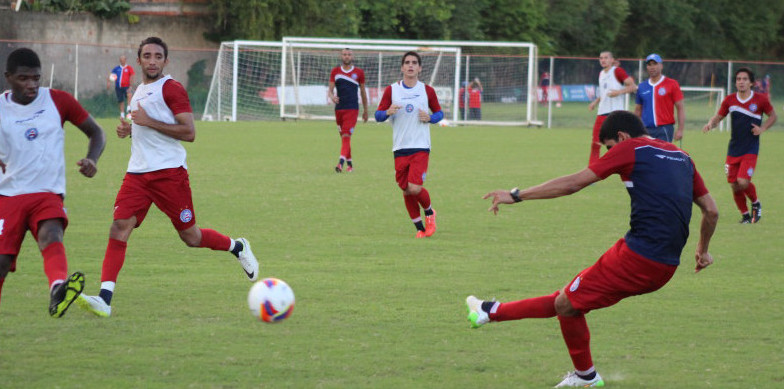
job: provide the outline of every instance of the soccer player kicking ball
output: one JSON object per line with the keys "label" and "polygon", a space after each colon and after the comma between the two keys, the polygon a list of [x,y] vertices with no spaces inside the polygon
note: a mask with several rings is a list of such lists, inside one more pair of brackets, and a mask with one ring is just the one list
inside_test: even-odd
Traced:
{"label": "soccer player kicking ball", "polygon": [[[395,163],[396,180],[403,193],[406,208],[412,221],[417,229],[416,238],[430,237],[436,232],[436,213],[432,208],[429,192],[423,187],[428,165],[431,141],[430,136],[430,123],[434,124],[443,119],[443,114],[434,89],[417,79],[422,70],[421,58],[418,53],[411,51],[403,55],[401,69],[404,79],[386,87],[375,115],[376,121],[380,123],[390,118],[393,129],[393,151]],[[423,225],[419,206],[424,209],[426,223]],[[428,110],[433,113],[428,115]]]}
{"label": "soccer player kicking ball", "polygon": [[247,240],[243,238],[234,240],[211,229],[197,227],[186,163],[186,151],[180,141],[194,142],[195,136],[194,120],[187,93],[182,85],[163,72],[168,62],[168,47],[159,37],[148,37],[139,45],[137,61],[141,68],[143,82],[137,88],[131,101],[133,123],[129,124],[122,119],[116,131],[120,138],[131,136],[131,154],[127,172],[115,201],[113,222],[109,232],[109,239],[102,267],[100,292],[98,296],[80,296],[78,302],[81,307],[99,316],[106,317],[111,314],[111,303],[118,275],[124,263],[128,240],[134,228],[139,227],[153,203],[168,216],[183,242],[190,247],[205,247],[221,251],[229,251],[237,257],[250,281],[257,280],[259,266]]}
{"label": "soccer player kicking ball", "polygon": [[71,122],[89,138],[88,155],[77,162],[81,174],[91,179],[97,172],[96,164],[105,146],[104,132],[84,108],[68,92],[40,87],[41,65],[39,57],[32,49],[20,48],[11,52],[7,59],[5,77],[11,91],[0,95],[0,293],[7,274],[15,271],[17,257],[27,230],[31,232],[43,257],[43,269],[48,279],[50,294],[49,314],[53,317],[61,317],[84,289],[84,275],[78,271],[68,276],[68,267],[63,238],[68,221],[64,206],[66,183],[64,145],[65,131],[62,124],[67,120]]}
{"label": "soccer player kicking ball", "polygon": [[697,273],[714,262],[708,248],[718,220],[717,207],[689,155],[672,144],[649,136],[639,118],[627,111],[617,111],[608,115],[601,128],[599,138],[609,151],[577,173],[557,178],[527,189],[497,190],[483,196],[492,199],[491,211],[498,213],[500,204],[512,204],[527,200],[555,198],[572,194],[613,174],[619,174],[631,198],[631,229],[591,266],[581,272],[563,288],[549,295],[504,303],[480,300],[473,296],[466,298],[471,326],[476,329],[486,323],[531,318],[558,318],[562,334],[575,368],[555,387],[601,387],[605,383],[595,369],[591,356],[589,331],[585,317],[589,311],[611,306],[628,297],[654,292],[667,283],[679,265],[681,253],[688,237],[693,202],[701,209],[702,218],[695,256]]}
{"label": "soccer player kicking ball", "polygon": [[[751,182],[756,166],[760,144],[760,135],[771,127],[777,121],[777,116],[767,94],[755,93],[751,88],[754,83],[754,73],[748,68],[742,67],[735,72],[736,86],[737,92],[725,97],[718,111],[703,128],[703,132],[708,132],[729,114],[733,117],[731,122],[732,130],[725,163],[727,180],[732,189],[734,200],[742,216],[740,224],[758,223],[762,216],[762,207],[758,198],[755,185]],[[751,201],[751,215],[748,207],[747,198]],[[769,117],[762,123],[763,113]]]}

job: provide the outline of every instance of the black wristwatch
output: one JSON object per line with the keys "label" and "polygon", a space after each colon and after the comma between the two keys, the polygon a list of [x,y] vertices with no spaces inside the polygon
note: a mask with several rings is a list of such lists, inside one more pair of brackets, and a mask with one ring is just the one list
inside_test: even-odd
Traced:
{"label": "black wristwatch", "polygon": [[524,200],[519,197],[520,193],[520,190],[517,186],[510,191],[510,195],[516,204],[517,203],[521,202]]}

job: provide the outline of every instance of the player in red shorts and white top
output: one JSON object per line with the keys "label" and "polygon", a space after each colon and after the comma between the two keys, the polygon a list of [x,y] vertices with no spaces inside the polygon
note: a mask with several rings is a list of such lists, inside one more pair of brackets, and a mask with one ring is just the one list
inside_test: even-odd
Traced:
{"label": "player in red shorts and white top", "polygon": [[609,51],[604,51],[600,53],[599,61],[602,69],[599,75],[599,86],[597,90],[597,98],[589,104],[589,110],[594,110],[598,105],[596,118],[593,129],[592,136],[591,148],[589,156],[589,164],[599,158],[600,154],[601,144],[599,141],[599,132],[604,119],[612,112],[625,109],[625,105],[624,94],[636,92],[637,87],[633,79],[620,67],[614,65],[615,61],[613,54]]}
{"label": "player in red shorts and white top", "polygon": [[142,41],[139,47],[137,60],[141,68],[143,82],[137,88],[131,100],[132,114],[132,125],[122,120],[116,131],[120,138],[131,136],[131,154],[126,175],[115,201],[114,216],[102,268],[100,292],[98,296],[81,296],[78,301],[82,307],[99,316],[106,317],[111,314],[111,303],[118,275],[124,263],[128,240],[134,228],[141,225],[151,205],[154,204],[169,217],[180,237],[189,247],[205,247],[221,251],[229,251],[238,258],[249,280],[254,281],[258,276],[258,264],[246,239],[232,239],[214,230],[197,227],[186,163],[186,152],[180,141],[192,142],[196,138],[192,111],[187,93],[181,84],[162,72],[168,63],[168,47],[160,38],[150,37]]}
{"label": "player in red shorts and white top", "polygon": [[[395,162],[396,179],[403,193],[405,204],[411,219],[417,230],[416,238],[431,237],[436,230],[436,213],[432,208],[429,192],[423,187],[427,171],[431,144],[430,135],[430,123],[434,124],[443,119],[443,114],[434,89],[418,80],[422,68],[419,54],[412,51],[403,55],[401,70],[404,79],[386,87],[375,115],[377,123],[391,119],[393,130],[393,151]],[[419,206],[424,209],[426,223],[423,225]]]}
{"label": "player in red shorts and white top", "polygon": [[574,193],[613,174],[619,174],[631,198],[630,230],[591,266],[581,272],[560,290],[549,295],[505,303],[478,300],[474,295],[467,298],[470,321],[474,329],[492,321],[558,317],[562,334],[575,368],[556,387],[584,387],[603,386],[604,382],[594,368],[590,348],[590,335],[585,316],[589,311],[611,306],[628,297],[654,292],[666,284],[675,272],[688,237],[693,202],[703,212],[695,255],[697,273],[714,262],[708,248],[718,220],[717,207],[689,155],[672,144],[649,136],[641,120],[629,111],[615,111],[607,117],[600,130],[600,140],[608,149],[607,153],[580,172],[558,178],[524,190],[498,190],[483,196],[494,200],[490,210],[497,213],[499,204],[510,204],[527,200],[556,198]]}
{"label": "player in red shorts and white top", "polygon": [[347,172],[353,172],[353,165],[350,140],[355,128],[358,116],[358,96],[361,95],[363,107],[363,122],[367,122],[368,118],[367,105],[367,95],[365,87],[365,80],[364,71],[353,64],[353,51],[347,48],[341,51],[342,65],[332,69],[328,88],[328,98],[335,104],[335,115],[339,133],[341,137],[341,148],[339,161],[335,168],[336,173],[342,172],[344,162],[347,163]]}
{"label": "player in red shorts and white top", "polygon": [[[743,67],[735,71],[736,86],[737,92],[726,97],[723,101],[718,112],[713,116],[703,128],[704,133],[718,125],[721,120],[729,114],[732,118],[731,124],[732,128],[725,165],[727,180],[732,189],[735,203],[742,215],[741,224],[756,223],[761,219],[761,204],[758,198],[755,185],[751,182],[752,176],[755,171],[760,144],[760,135],[771,127],[777,121],[777,116],[768,96],[764,94],[755,92],[751,89],[754,83],[754,74],[749,68]],[[751,215],[748,208],[747,198],[751,201]],[[763,114],[769,116],[763,124],[762,120]]]}
{"label": "player in red shorts and white top", "polygon": [[96,164],[105,146],[104,132],[78,102],[68,92],[40,87],[41,65],[38,55],[27,47],[12,51],[7,59],[5,77],[12,90],[0,95],[0,293],[7,274],[16,270],[17,257],[26,232],[30,231],[42,254],[50,292],[49,314],[54,317],[61,317],[84,288],[84,276],[81,272],[67,273],[67,260],[62,238],[69,221],[64,206],[66,184],[64,143],[65,133],[63,122],[70,121],[90,139],[87,155],[76,163],[82,176],[93,177],[97,172]]}

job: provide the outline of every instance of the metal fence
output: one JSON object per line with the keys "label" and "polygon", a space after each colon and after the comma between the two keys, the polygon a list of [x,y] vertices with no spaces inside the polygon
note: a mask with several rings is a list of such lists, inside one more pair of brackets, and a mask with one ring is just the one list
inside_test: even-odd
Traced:
{"label": "metal fence", "polygon": [[[663,58],[663,74],[678,81],[682,87],[711,87],[724,89],[727,94],[735,93],[734,72],[741,67],[749,67],[755,74],[757,83],[756,88],[770,94],[774,107],[780,107],[784,100],[784,62],[697,60],[670,60]],[[599,73],[602,69],[597,58],[571,57],[540,57],[538,66],[540,81],[544,73],[549,73],[551,85],[567,89],[582,86],[592,87],[597,84]],[[592,127],[596,112],[588,110],[589,100],[594,96],[571,96],[567,99],[543,101],[540,90],[540,102],[537,117],[549,127]],[[690,92],[684,98],[695,100],[686,107],[686,130],[700,129],[716,111],[718,94]],[[648,79],[643,58],[621,58],[619,65],[638,83]],[[633,110],[635,104],[633,96],[627,95],[628,109]]]}

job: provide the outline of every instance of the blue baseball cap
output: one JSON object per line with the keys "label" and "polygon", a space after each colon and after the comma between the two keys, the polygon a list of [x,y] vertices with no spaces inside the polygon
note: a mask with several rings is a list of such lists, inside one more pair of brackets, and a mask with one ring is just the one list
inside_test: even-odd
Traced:
{"label": "blue baseball cap", "polygon": [[654,61],[658,63],[662,63],[662,61],[661,57],[657,54],[654,53],[647,56],[645,62]]}

